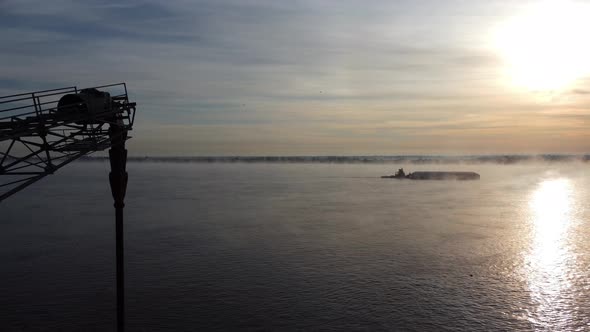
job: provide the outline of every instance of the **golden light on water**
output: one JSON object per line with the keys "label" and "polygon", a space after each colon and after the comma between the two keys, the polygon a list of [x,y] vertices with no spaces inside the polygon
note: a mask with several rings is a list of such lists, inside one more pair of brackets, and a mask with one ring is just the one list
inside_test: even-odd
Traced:
{"label": "golden light on water", "polygon": [[530,205],[533,213],[534,229],[534,246],[536,259],[542,262],[544,266],[549,266],[558,263],[559,255],[562,249],[562,241],[570,223],[571,207],[571,185],[569,181],[564,179],[549,180],[540,184],[538,188],[534,193],[530,201]]}
{"label": "golden light on water", "polygon": [[568,241],[574,217],[573,212],[575,204],[574,187],[569,179],[553,179],[541,182],[531,196],[529,202],[531,221],[530,225],[532,234],[530,251],[526,258],[525,272],[532,299],[537,305],[536,311],[531,313],[530,319],[536,323],[553,328],[557,328],[571,320],[571,311],[565,298],[571,286],[570,282],[571,276],[575,274],[573,260],[575,259],[569,248]]}
{"label": "golden light on water", "polygon": [[570,87],[578,79],[590,74],[590,45],[587,41],[587,34],[590,30],[590,4],[572,1],[559,1],[555,0],[531,3],[527,10],[505,21],[496,31],[494,45],[505,62],[507,79],[512,84],[530,90],[562,90]]}

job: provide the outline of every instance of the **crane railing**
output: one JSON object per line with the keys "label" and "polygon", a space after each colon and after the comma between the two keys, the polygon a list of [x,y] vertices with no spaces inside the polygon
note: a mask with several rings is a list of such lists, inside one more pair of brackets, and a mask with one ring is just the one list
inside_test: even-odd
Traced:
{"label": "crane railing", "polygon": [[[126,84],[118,83],[88,88],[80,90],[75,86],[33,92],[0,97],[0,202],[17,192],[82,156],[109,148],[119,139],[115,135],[123,135],[122,140],[128,139],[127,132],[132,129],[135,116],[135,103],[129,101]],[[82,94],[108,93],[108,105],[90,110],[79,102],[62,104],[69,96]]]}

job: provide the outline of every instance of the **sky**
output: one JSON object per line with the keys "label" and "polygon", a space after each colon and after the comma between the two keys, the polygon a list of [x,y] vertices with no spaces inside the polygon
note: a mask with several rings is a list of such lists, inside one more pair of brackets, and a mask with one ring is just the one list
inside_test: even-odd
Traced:
{"label": "sky", "polygon": [[589,153],[590,95],[590,55],[584,22],[590,22],[588,6],[574,1],[549,1],[452,0],[370,1],[184,0],[74,1],[0,0],[0,95],[73,85],[80,87],[127,82],[131,98],[139,104],[136,122],[128,146],[130,155],[185,156],[246,155],[359,155],[544,153]]}

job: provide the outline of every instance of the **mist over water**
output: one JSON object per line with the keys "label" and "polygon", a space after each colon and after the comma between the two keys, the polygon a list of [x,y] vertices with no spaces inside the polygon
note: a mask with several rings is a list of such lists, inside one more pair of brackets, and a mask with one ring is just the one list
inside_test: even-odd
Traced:
{"label": "mist over water", "polygon": [[[328,164],[130,163],[125,225],[127,305],[129,330],[222,330],[233,329],[396,330],[585,330],[590,325],[590,263],[589,226],[590,177],[583,162],[510,165],[477,164],[471,165]],[[2,203],[1,232],[0,330],[61,330],[115,329],[114,213],[108,183],[108,163],[76,163]],[[391,174],[401,166],[407,171],[430,170],[475,171],[481,175],[480,181],[420,181],[380,179],[380,175]]]}

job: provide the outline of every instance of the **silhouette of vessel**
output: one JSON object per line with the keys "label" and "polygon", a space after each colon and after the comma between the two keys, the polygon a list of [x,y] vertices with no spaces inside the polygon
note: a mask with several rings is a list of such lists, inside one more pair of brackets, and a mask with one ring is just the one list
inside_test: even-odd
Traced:
{"label": "silhouette of vessel", "polygon": [[414,180],[479,180],[481,176],[477,173],[473,172],[459,172],[437,171],[419,171],[411,173],[406,175],[402,167],[393,175],[389,175],[381,176],[381,178],[407,179]]}

